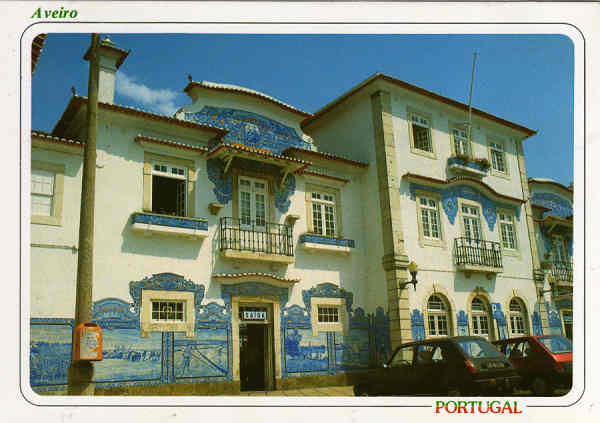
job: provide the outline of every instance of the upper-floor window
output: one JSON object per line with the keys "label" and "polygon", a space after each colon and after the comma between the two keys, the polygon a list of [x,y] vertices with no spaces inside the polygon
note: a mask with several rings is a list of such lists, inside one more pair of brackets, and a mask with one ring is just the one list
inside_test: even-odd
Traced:
{"label": "upper-floor window", "polygon": [[267,220],[268,200],[268,188],[267,181],[261,179],[248,177],[244,176],[240,176],[238,181],[239,201],[239,210],[240,224],[243,226],[254,226],[254,228],[265,228]]}
{"label": "upper-floor window", "polygon": [[31,178],[31,222],[36,224],[57,225],[61,225],[62,206],[64,182],[64,165],[36,161],[32,161]]}
{"label": "upper-floor window", "polygon": [[411,148],[417,152],[434,153],[431,135],[431,119],[425,115],[411,111],[408,115],[409,117],[409,126],[411,138]]}
{"label": "upper-floor window", "polygon": [[560,236],[556,235],[552,237],[552,251],[553,261],[556,263],[566,263],[570,260],[565,245],[564,239]]}
{"label": "upper-floor window", "polygon": [[468,132],[466,129],[456,128],[451,128],[454,151],[455,155],[461,155],[472,156],[471,145],[468,136]]}
{"label": "upper-floor window", "polygon": [[307,184],[306,193],[308,220],[308,230],[313,233],[326,236],[335,236],[340,235],[341,231],[340,205],[339,203],[340,199],[339,190],[328,187]]}
{"label": "upper-floor window", "polygon": [[186,216],[187,190],[187,168],[166,162],[152,162],[152,212],[160,214],[179,216]]}
{"label": "upper-floor window", "polygon": [[477,241],[483,239],[482,236],[479,208],[478,207],[466,204],[463,204],[461,207],[463,222],[464,236],[471,240]]}
{"label": "upper-floor window", "polygon": [[31,215],[52,216],[53,212],[53,199],[54,195],[55,173],[50,171],[38,169],[32,169],[31,178]]}
{"label": "upper-floor window", "polygon": [[489,141],[489,147],[491,159],[492,168],[497,171],[503,173],[507,173],[507,169],[506,165],[504,144],[500,141],[496,140],[491,140],[493,141]]}
{"label": "upper-floor window", "polygon": [[516,236],[514,219],[514,215],[504,212],[500,212],[498,215],[500,232],[502,247],[509,250],[517,250],[517,241]]}
{"label": "upper-floor window", "polygon": [[422,230],[424,238],[437,239],[441,238],[439,219],[438,205],[436,199],[428,197],[419,197],[419,205],[421,217]]}

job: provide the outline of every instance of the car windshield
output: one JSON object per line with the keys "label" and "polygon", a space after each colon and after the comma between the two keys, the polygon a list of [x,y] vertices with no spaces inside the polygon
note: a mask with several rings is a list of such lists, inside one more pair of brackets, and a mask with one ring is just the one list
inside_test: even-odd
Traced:
{"label": "car windshield", "polygon": [[503,355],[498,351],[490,344],[486,341],[482,339],[469,339],[457,341],[458,344],[469,357],[478,358],[494,358],[503,357]]}
{"label": "car windshield", "polygon": [[549,350],[553,353],[557,354],[564,353],[572,353],[572,344],[570,340],[561,336],[548,336],[546,337],[539,337],[538,340]]}

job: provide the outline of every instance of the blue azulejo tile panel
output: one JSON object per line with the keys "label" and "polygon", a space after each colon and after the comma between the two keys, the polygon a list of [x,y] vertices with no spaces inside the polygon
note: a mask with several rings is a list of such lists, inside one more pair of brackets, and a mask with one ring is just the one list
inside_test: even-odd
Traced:
{"label": "blue azulejo tile panel", "polygon": [[72,326],[69,324],[31,324],[30,329],[30,383],[32,387],[47,385],[65,385],[67,382],[67,373],[71,362],[72,348]]}
{"label": "blue azulejo tile panel", "polygon": [[285,367],[287,373],[306,372],[315,372],[328,370],[329,362],[327,343],[327,333],[320,333],[313,337],[311,329],[287,329],[285,333]]}
{"label": "blue azulejo tile panel", "polygon": [[227,134],[222,138],[225,143],[239,143],[253,148],[266,149],[274,153],[279,154],[288,147],[293,146],[301,148],[310,148],[310,144],[300,138],[294,129],[269,118],[265,116],[243,110],[205,106],[200,112],[190,113],[185,113],[185,119],[195,122],[228,130]]}
{"label": "blue azulejo tile panel", "polygon": [[389,322],[389,312],[385,313],[382,307],[377,307],[376,312],[373,318],[374,341],[375,358],[377,366],[385,363],[389,359],[391,351],[390,331]]}
{"label": "blue azulejo tile panel", "polygon": [[570,216],[573,216],[573,210],[571,202],[553,193],[543,192],[545,193],[534,193],[531,197],[532,204],[540,205],[551,210],[543,213],[544,217],[548,215],[556,216],[564,219]]}
{"label": "blue azulejo tile panel", "polygon": [[304,242],[321,244],[339,246],[344,247],[355,248],[355,240],[341,238],[329,237],[313,234],[302,234],[300,237],[300,242]]}
{"label": "blue azulejo tile panel", "polygon": [[334,333],[335,355],[335,367],[340,370],[361,369],[369,367],[369,329],[357,329],[350,331],[348,335],[343,335],[339,333]]}
{"label": "blue azulejo tile panel", "polygon": [[176,379],[185,378],[220,377],[226,377],[228,374],[228,356],[229,352],[228,337],[228,333],[226,328],[200,329],[196,329],[194,338],[186,338],[184,333],[175,333],[174,348],[174,371]]}
{"label": "blue azulejo tile panel", "polygon": [[171,216],[159,216],[151,214],[141,213],[135,213],[132,217],[133,223],[141,223],[161,226],[190,229],[201,230],[208,230],[208,221],[204,220],[188,219],[190,218]]}
{"label": "blue azulejo tile panel", "polygon": [[150,333],[147,338],[141,338],[139,328],[115,328],[103,329],[103,359],[95,363],[94,370],[94,382],[118,382],[161,379],[162,370],[162,361],[163,357],[162,346],[162,333]]}

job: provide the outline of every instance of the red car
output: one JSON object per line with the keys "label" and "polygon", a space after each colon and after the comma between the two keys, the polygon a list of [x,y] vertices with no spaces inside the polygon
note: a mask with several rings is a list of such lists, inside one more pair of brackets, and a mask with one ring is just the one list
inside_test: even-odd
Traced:
{"label": "red car", "polygon": [[570,340],[564,337],[556,335],[544,335],[540,336],[528,336],[501,340],[493,342],[497,349],[506,355],[521,376],[521,388],[532,390],[535,396],[552,394],[555,388],[565,388],[570,389],[572,385],[572,344]]}

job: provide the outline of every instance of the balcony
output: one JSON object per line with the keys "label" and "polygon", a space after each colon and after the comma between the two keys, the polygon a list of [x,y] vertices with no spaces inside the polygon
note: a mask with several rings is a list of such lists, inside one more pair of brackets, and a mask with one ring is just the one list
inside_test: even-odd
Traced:
{"label": "balcony", "polygon": [[568,262],[551,262],[551,273],[555,281],[560,285],[571,285],[573,281],[572,263]]}
{"label": "balcony", "polygon": [[494,274],[501,273],[503,269],[501,247],[501,243],[461,237],[455,239],[455,262],[458,270],[464,272],[468,278],[474,272],[485,273],[487,278],[491,279]]}
{"label": "balcony", "polygon": [[487,175],[489,168],[489,164],[482,159],[474,159],[467,156],[462,155],[460,156],[455,156],[449,157],[447,163],[448,169],[452,171],[456,174],[460,174],[470,176],[478,177],[480,178]]}
{"label": "balcony", "polygon": [[287,264],[294,262],[293,234],[291,226],[274,223],[253,221],[223,216],[220,220],[219,235],[219,247],[222,257],[232,259],[262,261]]}
{"label": "balcony", "polygon": [[168,236],[176,236],[191,239],[195,239],[200,240],[205,238],[208,234],[208,220],[188,217],[174,216],[143,212],[134,212],[131,217],[131,227],[134,232],[142,233],[149,236],[154,234]]}

